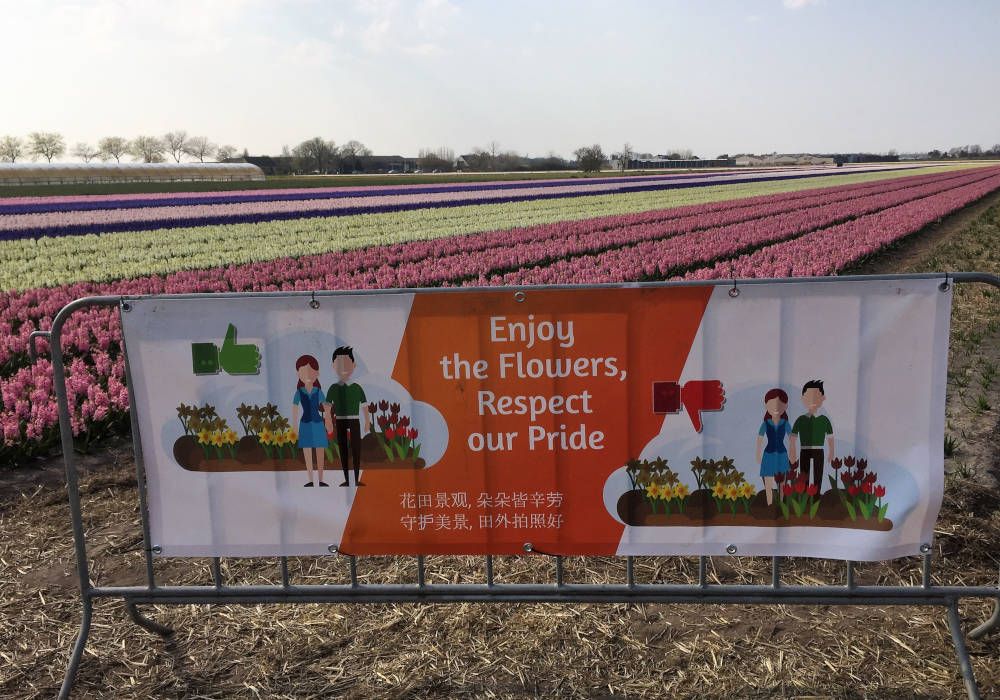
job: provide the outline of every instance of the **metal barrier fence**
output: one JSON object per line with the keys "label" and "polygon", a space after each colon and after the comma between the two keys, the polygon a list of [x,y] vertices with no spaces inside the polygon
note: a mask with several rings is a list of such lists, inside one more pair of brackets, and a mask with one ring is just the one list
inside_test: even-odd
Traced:
{"label": "metal barrier fence", "polygon": [[[53,321],[50,332],[34,331],[29,339],[31,358],[38,356],[33,343],[41,336],[49,340],[57,399],[78,576],[81,588],[82,622],[58,697],[68,698],[89,637],[95,599],[122,598],[132,620],[144,629],[165,637],[174,631],[141,614],[138,604],[381,603],[482,602],[782,604],[902,606],[928,605],[946,607],[949,629],[969,699],[980,698],[962,628],[958,605],[960,599],[975,598],[995,601],[992,616],[967,635],[976,640],[1000,627],[1000,587],[933,585],[931,544],[924,544],[920,585],[860,585],[856,582],[854,562],[846,561],[843,585],[790,585],[782,582],[782,557],[772,557],[770,584],[710,584],[707,579],[708,556],[700,556],[696,582],[687,584],[637,583],[635,575],[635,556],[626,557],[626,579],[620,584],[569,583],[564,580],[563,558],[524,543],[524,554],[551,557],[555,568],[555,583],[497,583],[494,579],[494,557],[484,556],[486,583],[431,584],[426,581],[424,556],[416,556],[416,581],[402,584],[361,584],[357,569],[357,557],[331,544],[330,553],[349,558],[350,583],[299,586],[290,580],[287,557],[277,557],[280,585],[228,585],[223,579],[220,558],[212,559],[213,585],[189,586],[158,585],[152,560],[159,548],[151,544],[143,459],[135,410],[130,411],[144,547],[146,586],[91,586],[86,534],[83,522],[61,340],[64,324],[75,312],[88,307],[116,307],[128,311],[129,297],[105,296],[80,299],[65,306]],[[983,273],[965,272],[944,274],[852,276],[834,278],[844,282],[868,280],[941,279],[941,289],[946,292],[952,283],[985,283],[1000,289],[1000,277]],[[709,285],[730,287],[738,293],[739,286],[773,282],[791,283],[816,281],[816,278],[792,278],[660,283],[647,286]],[[258,296],[298,296],[306,298],[338,294],[372,294],[377,289],[358,292],[306,292],[262,293]],[[131,396],[132,383],[123,340],[127,385]]]}

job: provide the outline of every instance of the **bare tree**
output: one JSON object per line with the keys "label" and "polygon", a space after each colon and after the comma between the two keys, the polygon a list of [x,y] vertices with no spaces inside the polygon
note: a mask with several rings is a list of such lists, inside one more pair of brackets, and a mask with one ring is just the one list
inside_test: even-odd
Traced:
{"label": "bare tree", "polygon": [[599,144],[595,144],[587,147],[581,147],[574,152],[579,168],[585,172],[596,172],[600,170],[606,160],[604,152]]}
{"label": "bare tree", "polygon": [[363,144],[356,140],[350,140],[342,145],[339,149],[338,154],[341,160],[342,170],[350,172],[360,169],[360,158],[370,156],[372,151]]}
{"label": "bare tree", "polygon": [[234,157],[237,151],[236,147],[229,145],[221,145],[216,150],[216,162],[223,162]]}
{"label": "bare tree", "polygon": [[71,153],[73,156],[82,159],[85,163],[89,163],[100,155],[100,150],[84,142],[78,142],[74,147]]}
{"label": "bare tree", "polygon": [[634,158],[635,154],[630,144],[626,141],[620,153],[615,155],[618,161],[619,168],[623,172],[629,168],[631,160]]}
{"label": "bare tree", "polygon": [[188,139],[187,131],[179,130],[166,133],[162,139],[165,149],[178,164],[182,156],[186,154]]}
{"label": "bare tree", "polygon": [[8,135],[0,138],[0,161],[14,163],[20,158],[25,155],[24,145],[22,141],[19,137]]}
{"label": "bare tree", "polygon": [[418,156],[418,161],[421,169],[428,171],[451,171],[454,167],[455,159],[453,150],[446,147],[442,147],[435,149],[425,148],[420,150]]}
{"label": "bare tree", "polygon": [[150,136],[138,136],[131,142],[129,152],[136,160],[148,163],[158,163],[164,161],[164,154],[166,150],[166,146],[158,137]]}
{"label": "bare tree", "polygon": [[55,132],[32,132],[29,136],[29,151],[33,157],[44,157],[50,164],[54,158],[62,156],[66,151],[66,147],[64,139],[61,135]]}
{"label": "bare tree", "polygon": [[215,154],[217,147],[204,136],[198,136],[189,138],[185,145],[185,153],[203,163]]}
{"label": "bare tree", "polygon": [[336,144],[332,141],[327,141],[318,136],[300,143],[292,152],[300,164],[300,169],[307,173],[328,173],[335,162],[337,153]]}
{"label": "bare tree", "polygon": [[114,158],[116,162],[120,162],[121,157],[129,153],[130,145],[128,139],[118,136],[111,136],[100,139],[98,143],[98,149],[100,153],[100,158],[106,161]]}

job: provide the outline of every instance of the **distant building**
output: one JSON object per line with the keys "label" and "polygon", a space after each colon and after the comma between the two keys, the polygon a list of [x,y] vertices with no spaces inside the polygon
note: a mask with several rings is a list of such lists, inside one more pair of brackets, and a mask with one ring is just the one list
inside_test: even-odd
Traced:
{"label": "distant building", "polygon": [[817,165],[835,164],[834,158],[825,155],[803,154],[774,154],[759,155],[743,154],[736,156],[735,161],[736,166],[755,166],[759,167],[774,166]]}
{"label": "distant building", "polygon": [[[731,167],[737,164],[733,158],[719,159],[700,159],[696,158],[686,159],[671,159],[660,155],[653,157],[633,157],[628,161],[627,169],[634,170],[657,169],[678,169]],[[621,169],[621,159],[611,161],[612,167],[616,169]]]}

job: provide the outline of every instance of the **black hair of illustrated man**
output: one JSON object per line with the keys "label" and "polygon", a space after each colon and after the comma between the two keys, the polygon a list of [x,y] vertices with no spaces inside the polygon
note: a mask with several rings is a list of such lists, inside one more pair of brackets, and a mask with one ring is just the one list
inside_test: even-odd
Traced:
{"label": "black hair of illustrated man", "polygon": [[335,363],[337,356],[347,356],[353,363],[355,360],[353,352],[353,348],[350,346],[341,346],[337,348],[333,353],[331,361]]}
{"label": "black hair of illustrated man", "polygon": [[803,396],[809,389],[817,389],[821,395],[825,396],[824,386],[822,380],[815,379],[806,382],[803,386],[802,391]]}

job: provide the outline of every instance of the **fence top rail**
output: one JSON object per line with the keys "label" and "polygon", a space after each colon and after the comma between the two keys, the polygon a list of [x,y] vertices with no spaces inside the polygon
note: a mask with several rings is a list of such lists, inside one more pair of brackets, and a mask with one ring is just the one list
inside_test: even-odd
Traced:
{"label": "fence top rail", "polygon": [[621,289],[710,286],[715,287],[735,287],[766,284],[843,283],[853,282],[940,279],[944,282],[984,283],[1000,287],[1000,276],[985,272],[934,272],[924,273],[766,278],[728,278],[712,280],[676,280],[649,282],[540,285],[518,285],[506,287],[486,287],[482,286],[369,289],[351,290],[298,290],[251,292],[218,292],[140,295],[97,295],[78,298],[61,309],[53,323],[53,332],[71,314],[80,308],[88,306],[111,306],[134,300],[153,299],[190,299],[267,298],[298,297],[303,298],[370,295],[429,294],[445,294],[479,292],[586,289]]}

